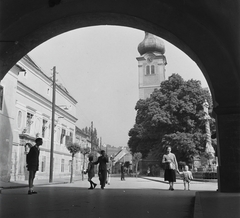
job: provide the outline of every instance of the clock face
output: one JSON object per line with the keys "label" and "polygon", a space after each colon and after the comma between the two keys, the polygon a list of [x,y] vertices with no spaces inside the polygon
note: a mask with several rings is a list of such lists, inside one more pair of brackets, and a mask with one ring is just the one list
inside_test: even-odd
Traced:
{"label": "clock face", "polygon": [[153,60],[155,56],[153,55],[155,54],[148,53],[144,55],[144,57],[148,63],[151,63]]}
{"label": "clock face", "polygon": [[151,63],[153,59],[151,58],[153,57],[148,57],[147,60],[148,63]]}

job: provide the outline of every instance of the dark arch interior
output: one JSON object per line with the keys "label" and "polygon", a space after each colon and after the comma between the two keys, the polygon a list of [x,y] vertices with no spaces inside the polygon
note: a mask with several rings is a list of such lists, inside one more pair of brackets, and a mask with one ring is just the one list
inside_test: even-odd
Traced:
{"label": "dark arch interior", "polygon": [[[220,161],[221,168],[220,172],[222,179],[222,185],[223,189],[228,190],[233,189],[239,191],[239,178],[232,183],[232,187],[228,187],[225,177],[231,168],[228,157],[232,155],[238,155],[235,159],[230,161],[234,166],[239,165],[239,148],[237,146],[240,140],[238,132],[240,124],[237,118],[240,112],[240,64],[239,59],[240,55],[239,44],[239,20],[240,2],[237,0],[208,1],[210,0],[195,1],[179,0],[151,0],[147,2],[142,0],[139,1],[135,0],[131,1],[127,0],[118,1],[104,0],[80,1],[76,0],[68,1],[62,1],[52,7],[49,6],[48,1],[8,1],[0,0],[2,9],[1,13],[0,38],[1,42],[0,53],[0,78],[2,79],[12,66],[26,54],[38,45],[51,38],[67,31],[83,27],[99,25],[118,25],[136,28],[150,32],[170,42],[186,53],[188,56],[194,60],[202,71],[209,85],[214,101],[215,107],[215,111],[218,117],[218,128],[220,145],[222,150],[222,157]],[[224,149],[229,144],[236,149]],[[239,173],[239,166],[235,173]]]}

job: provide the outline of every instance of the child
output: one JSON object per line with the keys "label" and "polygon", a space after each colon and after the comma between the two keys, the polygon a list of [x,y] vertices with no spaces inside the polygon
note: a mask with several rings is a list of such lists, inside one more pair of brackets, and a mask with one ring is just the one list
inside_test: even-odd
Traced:
{"label": "child", "polygon": [[191,170],[190,172],[188,167],[187,164],[184,168],[184,171],[183,172],[179,172],[179,169],[178,172],[181,176],[182,174],[184,186],[184,190],[186,190],[186,183],[188,186],[188,190],[190,190],[190,182],[193,178]]}
{"label": "child", "polygon": [[95,173],[94,172],[93,156],[89,156],[89,161],[87,170],[88,176],[88,180],[90,183],[90,188],[88,189],[93,189],[98,185],[92,181],[92,177],[93,178]]}
{"label": "child", "polygon": [[110,177],[111,179],[110,174],[110,169],[108,167],[107,172],[107,177],[106,184],[110,185]]}

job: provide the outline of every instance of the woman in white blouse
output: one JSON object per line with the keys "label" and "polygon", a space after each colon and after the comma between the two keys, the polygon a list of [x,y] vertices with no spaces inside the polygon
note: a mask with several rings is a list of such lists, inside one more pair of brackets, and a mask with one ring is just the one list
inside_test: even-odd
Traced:
{"label": "woman in white blouse", "polygon": [[178,169],[178,164],[176,158],[176,156],[172,153],[171,152],[171,148],[169,145],[167,148],[167,152],[164,156],[163,154],[162,164],[163,162],[165,165],[164,180],[169,182],[169,190],[174,190],[173,186],[176,181],[176,172]]}

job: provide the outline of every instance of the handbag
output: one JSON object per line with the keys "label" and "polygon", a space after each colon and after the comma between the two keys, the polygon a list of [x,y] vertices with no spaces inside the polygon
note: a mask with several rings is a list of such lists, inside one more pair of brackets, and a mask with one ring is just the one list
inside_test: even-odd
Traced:
{"label": "handbag", "polygon": [[169,164],[169,169],[174,169],[174,165],[171,161]]}
{"label": "handbag", "polygon": [[[168,163],[170,162],[165,162],[165,169],[174,169],[174,165],[173,162]],[[165,156],[165,161],[169,161],[168,160]]]}

